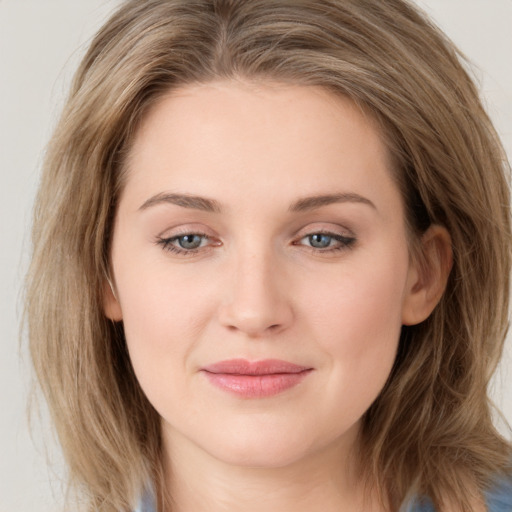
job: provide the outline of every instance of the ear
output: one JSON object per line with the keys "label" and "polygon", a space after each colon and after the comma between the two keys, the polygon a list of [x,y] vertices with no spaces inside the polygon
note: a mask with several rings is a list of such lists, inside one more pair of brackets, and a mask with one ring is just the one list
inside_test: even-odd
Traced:
{"label": "ear", "polygon": [[105,276],[103,287],[103,310],[106,317],[113,321],[121,321],[123,317],[121,307],[117,298],[114,286],[109,278]]}
{"label": "ear", "polygon": [[451,238],[447,230],[443,226],[431,225],[420,239],[417,254],[413,255],[409,271],[402,311],[402,325],[415,325],[428,318],[440,300],[445,290],[448,278],[453,262]]}

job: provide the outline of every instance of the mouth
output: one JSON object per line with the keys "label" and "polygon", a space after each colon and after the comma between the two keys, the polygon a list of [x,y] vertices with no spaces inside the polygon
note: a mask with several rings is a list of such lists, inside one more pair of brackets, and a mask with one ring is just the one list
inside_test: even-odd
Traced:
{"label": "mouth", "polygon": [[286,361],[272,359],[251,362],[243,359],[234,359],[220,362],[201,368],[201,372],[206,376],[211,384],[224,391],[242,398],[264,398],[279,394],[297,385],[311,373],[314,368],[297,365]]}

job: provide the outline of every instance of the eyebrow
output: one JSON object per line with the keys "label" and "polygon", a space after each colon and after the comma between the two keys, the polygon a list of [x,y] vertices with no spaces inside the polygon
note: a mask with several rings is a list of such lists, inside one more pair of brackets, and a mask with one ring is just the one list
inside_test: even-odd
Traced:
{"label": "eyebrow", "polygon": [[221,213],[221,208],[218,202],[214,200],[202,197],[186,194],[164,193],[160,193],[150,198],[143,203],[139,209],[140,210],[144,210],[156,205],[163,204],[172,204],[186,208],[195,209],[202,211],[214,213]]}
{"label": "eyebrow", "polygon": [[[173,204],[181,207],[214,213],[220,213],[222,209],[219,203],[215,200],[203,197],[188,194],[166,193],[159,193],[145,201],[138,210],[145,210],[153,206],[161,204]],[[339,193],[335,194],[328,194],[304,197],[292,203],[288,210],[291,212],[303,212],[313,210],[325,206],[338,203],[344,203],[348,202],[365,204],[377,210],[375,204],[368,199],[358,194],[352,193]]]}
{"label": "eyebrow", "polygon": [[312,196],[299,199],[290,206],[289,211],[294,212],[302,212],[311,210],[337,203],[344,203],[349,202],[365,204],[377,210],[375,204],[367,198],[355,193],[338,193],[336,194],[332,194]]}

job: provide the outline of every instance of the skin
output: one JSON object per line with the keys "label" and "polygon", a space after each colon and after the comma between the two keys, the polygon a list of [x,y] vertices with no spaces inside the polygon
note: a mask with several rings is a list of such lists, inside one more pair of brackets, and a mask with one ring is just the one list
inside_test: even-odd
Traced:
{"label": "skin", "polygon": [[[382,389],[392,368],[402,324],[419,323],[428,316],[442,295],[451,261],[449,237],[443,228],[433,225],[420,241],[430,271],[422,273],[410,254],[402,198],[394,180],[386,148],[373,121],[348,100],[315,87],[231,82],[189,86],[169,93],[147,114],[136,135],[127,166],[127,180],[117,209],[112,246],[113,290],[105,289],[105,313],[110,319],[123,321],[129,353],[140,385],[161,417],[169,485],[177,511],[220,511],[383,510],[373,495],[364,496],[355,455],[361,418]],[[249,360],[280,359],[313,369],[297,386],[269,398],[240,398],[213,386],[201,370],[206,365],[235,357]],[[205,202],[185,200],[182,195],[209,199],[212,211],[204,211]],[[201,241],[193,251],[179,245],[191,240]],[[200,233],[199,239],[177,238]],[[302,201],[312,197],[324,197],[323,201]]]}

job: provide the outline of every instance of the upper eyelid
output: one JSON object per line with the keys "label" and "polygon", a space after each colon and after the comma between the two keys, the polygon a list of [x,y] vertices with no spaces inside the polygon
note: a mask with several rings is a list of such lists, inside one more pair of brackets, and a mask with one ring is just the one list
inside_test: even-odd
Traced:
{"label": "upper eyelid", "polygon": [[[188,235],[197,235],[205,237],[209,239],[221,238],[212,229],[201,227],[196,227],[192,225],[188,225],[184,226],[178,226],[171,228],[167,228],[157,235],[157,239],[173,239]],[[291,238],[301,238],[318,233],[348,238],[352,238],[356,236],[352,230],[344,226],[330,227],[325,227],[325,223],[312,223],[315,224],[320,224],[318,227],[309,225],[295,231]]]}
{"label": "upper eyelid", "polygon": [[161,238],[169,239],[187,235],[195,234],[208,237],[210,238],[215,236],[210,228],[202,226],[195,226],[193,222],[192,224],[173,226],[175,227],[168,227],[160,232],[156,237]]}
{"label": "upper eyelid", "polygon": [[301,238],[310,235],[314,234],[319,233],[330,235],[339,236],[349,238],[354,238],[356,235],[352,230],[347,227],[339,225],[338,224],[335,228],[331,223],[329,227],[325,227],[325,223],[318,223],[319,227],[315,227],[313,222],[313,226],[310,225],[300,229],[296,232],[295,236]]}
{"label": "upper eyelid", "polygon": [[318,228],[316,229],[308,229],[304,230],[305,236],[309,234],[314,234],[318,233],[336,235],[343,236],[346,234],[352,234],[352,232],[347,229],[339,230],[328,228]]}

